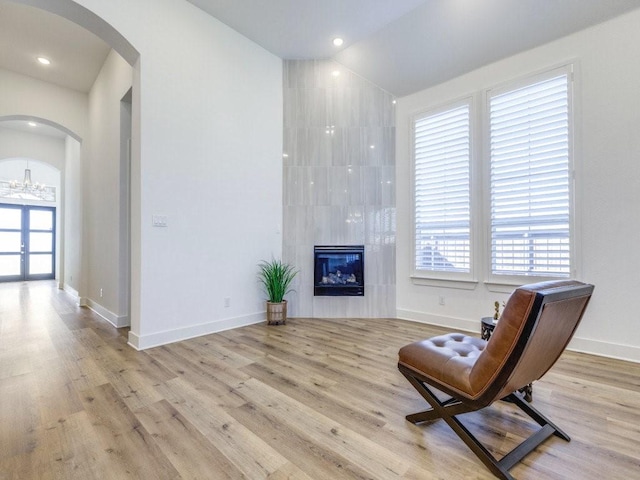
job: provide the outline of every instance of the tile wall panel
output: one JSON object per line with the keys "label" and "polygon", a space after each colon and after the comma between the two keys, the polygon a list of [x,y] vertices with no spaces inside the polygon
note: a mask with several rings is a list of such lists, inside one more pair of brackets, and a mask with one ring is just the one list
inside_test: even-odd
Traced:
{"label": "tile wall panel", "polygon": [[[391,95],[332,61],[293,60],[284,62],[284,182],[283,259],[295,265],[300,272],[295,281],[295,292],[288,294],[290,315],[310,317],[395,317],[395,107]],[[313,245],[354,245],[365,244],[365,297],[313,297]],[[334,76],[333,71],[340,71],[340,75]]]}

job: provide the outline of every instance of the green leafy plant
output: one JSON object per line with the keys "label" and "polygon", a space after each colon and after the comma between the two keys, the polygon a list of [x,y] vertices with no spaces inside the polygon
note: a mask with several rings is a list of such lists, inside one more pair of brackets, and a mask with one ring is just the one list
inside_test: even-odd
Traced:
{"label": "green leafy plant", "polygon": [[268,301],[274,303],[279,303],[283,301],[283,297],[292,290],[289,286],[298,272],[294,267],[275,259],[269,262],[263,260],[259,265],[259,278],[264,287],[268,297]]}

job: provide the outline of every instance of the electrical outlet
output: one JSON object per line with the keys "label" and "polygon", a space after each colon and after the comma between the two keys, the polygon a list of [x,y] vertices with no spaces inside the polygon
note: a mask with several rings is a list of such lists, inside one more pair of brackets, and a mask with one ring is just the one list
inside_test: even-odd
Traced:
{"label": "electrical outlet", "polygon": [[224,307],[226,308],[230,307],[231,303],[231,298],[229,297],[225,297],[224,300]]}
{"label": "electrical outlet", "polygon": [[439,299],[439,305],[445,305],[445,298],[444,296],[440,296]]}
{"label": "electrical outlet", "polygon": [[100,298],[104,297],[103,296],[103,290],[104,289],[100,288],[99,293]]}

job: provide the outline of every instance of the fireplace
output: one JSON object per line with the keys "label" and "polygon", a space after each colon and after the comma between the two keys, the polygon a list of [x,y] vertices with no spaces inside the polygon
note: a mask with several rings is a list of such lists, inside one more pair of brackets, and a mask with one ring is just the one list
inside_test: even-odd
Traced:
{"label": "fireplace", "polygon": [[364,296],[364,245],[357,246],[314,246],[314,296]]}

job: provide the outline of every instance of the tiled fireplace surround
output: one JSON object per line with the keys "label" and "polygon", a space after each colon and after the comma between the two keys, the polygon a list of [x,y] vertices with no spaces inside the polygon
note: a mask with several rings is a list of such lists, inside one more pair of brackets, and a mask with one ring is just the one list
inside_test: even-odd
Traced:
{"label": "tiled fireplace surround", "polygon": [[[283,259],[301,270],[294,283],[295,292],[289,293],[289,316],[297,317],[393,317],[395,313],[395,110],[391,95],[332,61],[293,60],[284,62],[284,196]],[[365,297],[313,297],[313,245],[364,245],[365,249]]]}

